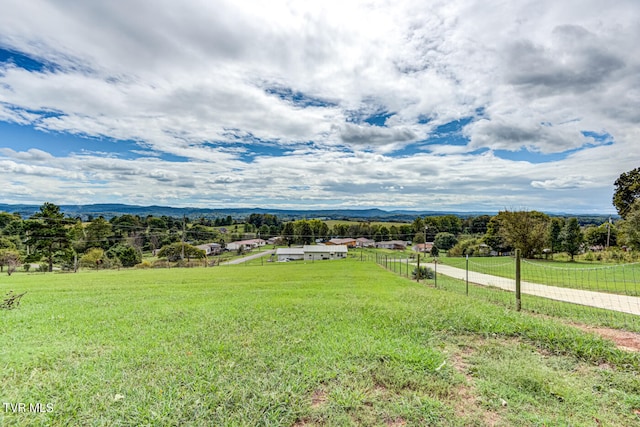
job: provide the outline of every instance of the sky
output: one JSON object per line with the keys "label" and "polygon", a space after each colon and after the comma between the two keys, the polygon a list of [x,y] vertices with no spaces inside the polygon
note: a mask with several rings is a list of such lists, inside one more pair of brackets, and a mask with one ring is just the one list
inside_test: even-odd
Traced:
{"label": "sky", "polygon": [[368,208],[472,212],[496,212],[502,210],[538,210],[550,213],[611,214],[614,183],[621,173],[640,167],[640,3],[636,0],[471,0],[271,1],[172,0],[141,1],[0,0],[0,203],[63,204],[118,203],[212,208],[249,207],[288,209]]}

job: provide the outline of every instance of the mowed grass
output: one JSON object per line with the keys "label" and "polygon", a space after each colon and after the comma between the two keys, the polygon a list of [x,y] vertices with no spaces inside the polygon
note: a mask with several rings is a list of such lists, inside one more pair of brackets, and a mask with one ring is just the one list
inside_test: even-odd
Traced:
{"label": "mowed grass", "polygon": [[[634,296],[640,295],[640,264],[612,264],[588,262],[573,262],[546,260],[522,260],[521,269],[521,276],[523,281],[562,287],[620,294]],[[469,270],[492,275],[515,279],[515,259],[511,257],[475,257],[469,259]],[[451,266],[466,269],[467,260],[463,257],[441,257],[438,261]]]}
{"label": "mowed grass", "polygon": [[0,406],[0,425],[149,425],[310,426],[314,425],[449,426],[516,425],[632,425],[640,421],[640,357],[617,349],[610,342],[565,325],[421,285],[388,272],[373,263],[343,260],[311,263],[272,263],[268,265],[185,269],[88,272],[73,274],[17,274],[0,278],[0,293],[28,291],[18,309],[0,312],[0,397],[3,403],[51,404],[51,413],[15,412]]}

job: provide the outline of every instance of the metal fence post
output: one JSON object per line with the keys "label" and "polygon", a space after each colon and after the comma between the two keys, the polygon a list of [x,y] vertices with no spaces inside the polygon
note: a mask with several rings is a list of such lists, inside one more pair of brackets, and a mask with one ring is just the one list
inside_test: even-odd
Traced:
{"label": "metal fence post", "polygon": [[416,280],[419,284],[420,276],[420,255],[418,252],[417,257],[417,263],[416,276]]}
{"label": "metal fence post", "polygon": [[516,249],[515,253],[516,253],[515,277],[515,284],[516,290],[515,288],[516,302],[516,310],[521,312],[521,256],[520,249]]}
{"label": "metal fence post", "polygon": [[434,259],[434,287],[438,288],[437,287],[437,259],[438,258]]}
{"label": "metal fence post", "polygon": [[466,258],[466,294],[468,297],[469,293],[469,256],[467,253]]}

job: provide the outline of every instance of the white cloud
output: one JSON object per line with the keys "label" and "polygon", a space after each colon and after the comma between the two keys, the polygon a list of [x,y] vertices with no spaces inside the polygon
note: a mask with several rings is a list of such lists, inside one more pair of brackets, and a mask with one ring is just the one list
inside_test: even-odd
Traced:
{"label": "white cloud", "polygon": [[[256,189],[268,188],[270,203],[282,206],[304,202],[315,205],[458,208],[521,206],[552,210],[563,197],[579,209],[611,210],[609,190],[618,174],[638,165],[619,152],[635,150],[640,112],[639,6],[635,0],[526,1],[522,2],[451,0],[434,2],[375,0],[367,2],[239,2],[223,1],[147,2],[132,0],[126,6],[106,1],[83,2],[71,7],[62,2],[7,0],[0,19],[0,47],[24,54],[44,63],[42,69],[25,69],[16,64],[0,64],[0,120],[49,132],[137,142],[147,158],[125,160],[115,153],[108,158],[90,153],[61,156],[56,151],[4,142],[0,158],[14,176],[1,178],[12,198],[55,195],[62,199],[72,197],[68,191],[55,190],[58,179],[75,179],[86,192],[75,191],[73,198],[89,201],[117,197],[130,201],[187,204],[227,203],[257,205],[264,199]],[[463,133],[469,144],[448,144],[445,138],[423,145],[441,124],[473,116]],[[555,160],[540,164],[501,160],[491,150],[519,152],[522,148]],[[388,114],[385,126],[372,126],[363,120],[374,114]],[[584,135],[585,131],[611,135],[608,146],[593,147],[603,142]],[[597,201],[579,201],[581,194],[603,194]],[[162,161],[165,156],[179,156],[189,162]],[[47,183],[35,178],[48,174],[53,178]],[[138,188],[159,190],[152,196]]]}

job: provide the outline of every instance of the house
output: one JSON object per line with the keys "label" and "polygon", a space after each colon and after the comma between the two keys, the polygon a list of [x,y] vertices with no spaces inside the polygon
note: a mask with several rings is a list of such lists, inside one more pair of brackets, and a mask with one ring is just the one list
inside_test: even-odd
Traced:
{"label": "house", "polygon": [[387,249],[399,250],[403,250],[406,249],[407,243],[406,241],[394,240],[393,241],[389,241],[377,242],[376,244],[376,248]]}
{"label": "house", "polygon": [[356,239],[356,247],[365,248],[375,247],[375,241],[371,239],[363,238],[365,237],[361,237]]}
{"label": "house", "polygon": [[344,245],[348,247],[356,247],[357,242],[356,239],[350,238],[333,238],[326,242],[326,245]]}
{"label": "house", "polygon": [[201,250],[204,250],[206,256],[215,255],[219,255],[222,251],[222,247],[220,244],[216,243],[208,243],[206,244],[198,245],[195,247]]}
{"label": "house", "polygon": [[284,262],[289,261],[300,260],[304,259],[304,249],[299,247],[294,247],[290,248],[280,248],[276,249],[276,253],[275,253],[278,262]]}
{"label": "house", "polygon": [[348,247],[345,245],[303,245],[304,253],[304,260],[318,260],[341,259],[346,258],[348,251]]}
{"label": "house", "polygon": [[307,260],[311,261],[320,260],[343,259],[347,257],[348,249],[346,245],[306,245],[302,247],[284,248],[278,248],[276,251],[277,260],[281,262],[297,260]]}
{"label": "house", "polygon": [[415,252],[424,253],[430,253],[432,248],[433,248],[434,244],[433,242],[427,242],[425,243],[420,243],[412,246],[412,250]]}
{"label": "house", "polygon": [[266,241],[262,239],[249,239],[251,240],[246,240],[231,242],[226,245],[226,249],[230,251],[235,251],[241,248],[244,250],[251,250],[266,245]]}

